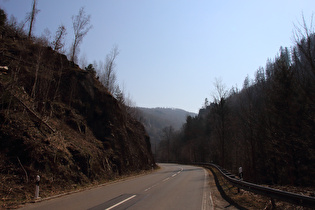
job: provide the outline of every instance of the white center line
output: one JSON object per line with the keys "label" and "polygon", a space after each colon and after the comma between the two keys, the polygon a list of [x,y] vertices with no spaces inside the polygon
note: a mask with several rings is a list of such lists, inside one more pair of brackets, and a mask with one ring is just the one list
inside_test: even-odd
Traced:
{"label": "white center line", "polygon": [[109,210],[114,208],[120,205],[125,202],[126,202],[131,199],[137,196],[135,195],[132,196],[114,205],[110,207],[105,209],[105,210]]}
{"label": "white center line", "polygon": [[[174,174],[170,177],[168,177],[161,181],[164,182],[169,180],[169,179],[174,177],[181,173],[183,170],[183,168],[181,168],[181,170]],[[144,192],[146,192],[153,188],[154,187],[160,184],[161,183],[158,183],[154,185],[145,189]]]}
{"label": "white center line", "polygon": [[170,177],[169,177],[165,179],[162,181],[164,182],[170,179]]}

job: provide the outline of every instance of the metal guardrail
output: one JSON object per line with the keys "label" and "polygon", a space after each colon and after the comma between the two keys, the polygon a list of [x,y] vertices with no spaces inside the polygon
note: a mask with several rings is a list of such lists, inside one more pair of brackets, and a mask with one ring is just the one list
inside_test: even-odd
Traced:
{"label": "metal guardrail", "polygon": [[205,163],[201,163],[197,165],[210,166],[215,167],[224,177],[227,180],[233,185],[239,188],[272,198],[273,199],[275,199],[302,206],[306,207],[315,208],[315,197],[306,196],[298,194],[285,191],[278,190],[273,188],[267,187],[262,186],[244,181],[240,179],[236,178],[236,176],[221,168],[221,167],[214,164]]}

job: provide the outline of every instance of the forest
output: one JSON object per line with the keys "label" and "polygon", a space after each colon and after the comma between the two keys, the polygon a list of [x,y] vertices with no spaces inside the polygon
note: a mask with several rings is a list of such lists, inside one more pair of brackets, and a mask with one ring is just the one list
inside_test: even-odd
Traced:
{"label": "forest", "polygon": [[268,184],[304,186],[315,186],[314,178],[315,174],[315,148],[314,144],[315,116],[315,35],[311,28],[304,22],[297,27],[294,34],[295,40],[294,46],[290,48],[281,47],[274,59],[268,59],[265,67],[259,67],[253,80],[248,77],[245,78],[242,89],[232,88],[228,91],[220,81],[215,82],[216,93],[213,102],[209,103],[207,98],[197,117],[187,117],[186,122],[178,133],[170,129],[165,129],[164,137],[159,146],[157,161],[190,163],[197,162],[212,162],[237,174],[238,167],[242,166],[245,180],[261,184]]}

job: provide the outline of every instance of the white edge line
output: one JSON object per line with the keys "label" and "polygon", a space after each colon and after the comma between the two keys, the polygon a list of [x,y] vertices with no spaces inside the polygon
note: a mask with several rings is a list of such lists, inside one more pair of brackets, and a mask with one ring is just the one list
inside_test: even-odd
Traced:
{"label": "white edge line", "polygon": [[206,209],[207,201],[206,191],[205,193],[206,189],[206,172],[204,169],[204,186],[203,193],[202,208],[200,209],[205,210]]}
{"label": "white edge line", "polygon": [[[202,210],[204,210],[208,209],[207,206],[207,190],[206,190],[208,186],[207,185],[207,174],[208,174],[206,170],[204,169],[205,178],[204,179],[204,186],[203,195]],[[214,205],[211,192],[209,189],[210,208],[211,209],[213,210],[214,209]]]}
{"label": "white edge line", "polygon": [[114,208],[120,205],[125,202],[126,202],[131,199],[137,196],[135,195],[132,196],[114,205],[110,207],[105,209],[105,210],[109,210]]}

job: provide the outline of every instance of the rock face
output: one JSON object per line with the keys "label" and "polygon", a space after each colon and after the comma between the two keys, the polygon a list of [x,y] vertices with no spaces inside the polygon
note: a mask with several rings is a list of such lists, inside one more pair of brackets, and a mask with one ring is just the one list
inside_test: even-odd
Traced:
{"label": "rock face", "polygon": [[43,192],[57,190],[63,188],[70,188],[78,184],[86,184],[109,179],[132,172],[149,169],[155,164],[151,151],[150,140],[142,124],[135,120],[129,115],[125,106],[117,101],[100,83],[92,72],[88,72],[69,62],[65,56],[54,51],[49,47],[34,43],[11,31],[5,33],[1,38],[0,66],[7,66],[8,70],[1,70],[0,75],[0,175],[0,193],[3,200],[9,200],[13,197],[19,197],[23,199],[33,197],[34,178],[38,173],[41,177],[41,188]]}

